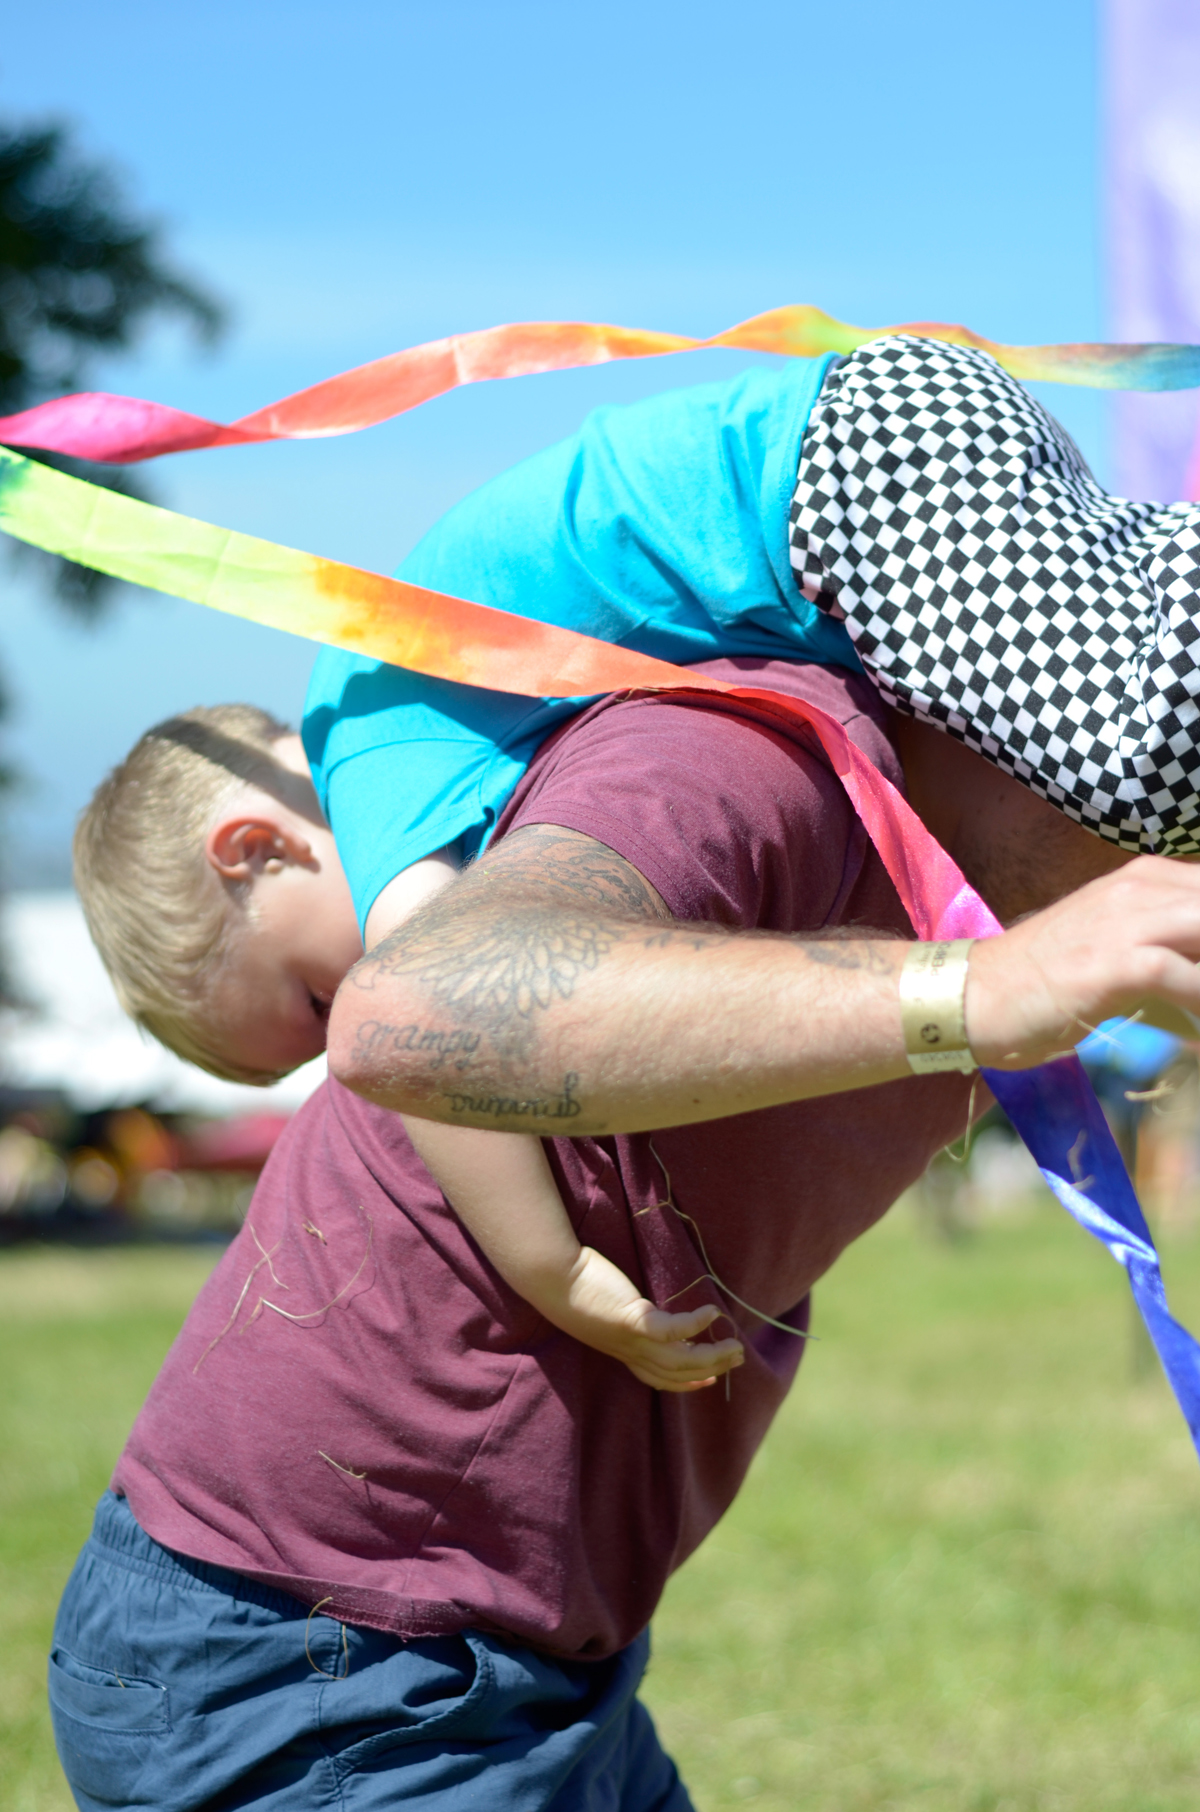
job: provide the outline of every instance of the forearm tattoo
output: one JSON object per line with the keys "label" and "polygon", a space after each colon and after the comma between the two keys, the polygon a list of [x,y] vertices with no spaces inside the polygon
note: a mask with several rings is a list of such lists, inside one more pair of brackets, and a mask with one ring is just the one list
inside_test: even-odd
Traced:
{"label": "forearm tattoo", "polygon": [[550,826],[530,826],[514,835],[385,939],[353,973],[355,986],[369,993],[391,976],[408,975],[416,980],[432,1005],[447,1012],[456,1022],[495,1028],[531,1018],[535,1012],[571,995],[580,975],[595,970],[601,958],[639,924],[669,917],[653,889],[625,860],[591,839]]}
{"label": "forearm tattoo", "polygon": [[416,1054],[450,1118],[499,1123],[562,1123],[581,1114],[578,1071],[540,1081],[537,1018],[557,1002],[570,1000],[582,977],[592,974],[616,944],[670,918],[654,889],[624,859],[589,838],[548,825],[526,827],[473,866],[455,884],[396,929],[352,973],[353,986],[363,995],[386,994],[390,982],[402,976],[411,984],[422,1013],[403,1024],[366,1016],[356,1028],[355,1063],[386,1071]]}
{"label": "forearm tattoo", "polygon": [[[570,1001],[583,978],[595,975],[612,951],[622,945],[705,953],[725,948],[736,932],[719,925],[683,925],[674,920],[654,888],[624,858],[588,837],[549,825],[533,825],[512,834],[379,944],[351,973],[352,987],[365,997],[378,996],[381,1007],[395,978],[406,978],[404,1019],[366,1016],[355,1027],[354,1063],[374,1078],[411,1072],[414,1055],[432,1108],[464,1123],[554,1130],[586,1113],[581,1071],[553,1072],[555,1060],[541,1044],[543,1016],[558,1003]],[[859,934],[793,940],[815,964],[882,973],[893,965]]]}

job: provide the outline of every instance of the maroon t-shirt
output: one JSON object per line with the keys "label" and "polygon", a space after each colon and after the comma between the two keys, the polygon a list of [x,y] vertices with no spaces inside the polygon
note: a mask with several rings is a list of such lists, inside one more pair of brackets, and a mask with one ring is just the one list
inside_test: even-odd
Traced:
{"label": "maroon t-shirt", "polygon": [[[660,1303],[721,1302],[746,1343],[747,1359],[728,1385],[689,1395],[654,1393],[622,1367],[553,1329],[503,1283],[459,1224],[392,1115],[330,1082],[298,1114],[270,1157],[243,1228],[197,1300],[137,1421],[113,1478],[143,1527],[163,1545],[274,1584],[338,1618],[417,1638],[481,1626],[563,1655],[603,1657],[630,1641],[651,1617],[667,1578],[727,1509],[793,1378],[803,1344],[719,1295],[706,1270],[767,1315],[801,1325],[810,1287],[964,1126],[968,1079],[952,1075],[904,1081],[651,1135],[545,1141],[576,1229]],[[556,734],[539,752],[497,832],[546,821],[588,834],[628,858],[680,918],[787,933],[854,924],[912,936],[897,896],[838,782],[806,733],[755,720],[752,706],[666,698],[605,701]],[[836,716],[884,773],[901,778],[870,683],[834,670],[746,660],[708,663],[705,670],[805,696]]]}

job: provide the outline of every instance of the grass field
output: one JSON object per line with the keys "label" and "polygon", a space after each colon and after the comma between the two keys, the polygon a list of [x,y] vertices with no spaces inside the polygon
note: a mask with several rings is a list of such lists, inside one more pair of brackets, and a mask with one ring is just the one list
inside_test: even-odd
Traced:
{"label": "grass field", "polygon": [[[817,1333],[797,1388],[733,1513],[674,1582],[660,1615],[647,1696],[703,1812],[750,1804],[759,1812],[871,1812],[910,1807],[942,1812],[1195,1812],[1200,1786],[1200,1469],[1163,1383],[1138,1357],[1122,1275],[1100,1250],[1048,1206],[1021,1224],[995,1222],[955,1246],[934,1241],[902,1210],[851,1252],[817,1296]],[[43,1701],[44,1657],[54,1606],[124,1433],[213,1253],[162,1249],[93,1253],[24,1251],[0,1257],[1,1447],[0,1566],[6,1638],[0,1649],[0,1804],[9,1812],[64,1812],[72,1805],[55,1763]],[[1176,1312],[1200,1327],[1200,1242],[1168,1246],[1165,1266]]]}

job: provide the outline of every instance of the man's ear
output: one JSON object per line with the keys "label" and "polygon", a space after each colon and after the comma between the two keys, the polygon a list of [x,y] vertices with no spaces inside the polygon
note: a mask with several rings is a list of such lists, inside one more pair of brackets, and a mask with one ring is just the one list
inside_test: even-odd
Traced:
{"label": "man's ear", "polygon": [[278,872],[290,863],[306,865],[312,860],[312,845],[289,824],[244,806],[241,810],[226,812],[209,830],[205,844],[205,856],[210,865],[223,879],[245,882],[262,874]]}

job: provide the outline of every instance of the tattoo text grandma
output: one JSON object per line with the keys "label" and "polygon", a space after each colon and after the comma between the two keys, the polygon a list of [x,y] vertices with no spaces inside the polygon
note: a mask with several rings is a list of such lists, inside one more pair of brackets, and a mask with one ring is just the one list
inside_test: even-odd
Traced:
{"label": "tattoo text grandma", "polygon": [[449,1093],[445,1098],[452,1114],[467,1114],[483,1118],[507,1119],[525,1117],[541,1119],[571,1119],[583,1110],[574,1092],[579,1082],[579,1073],[569,1072],[564,1076],[561,1093],[553,1097],[525,1098],[491,1094],[478,1096],[465,1093]]}

